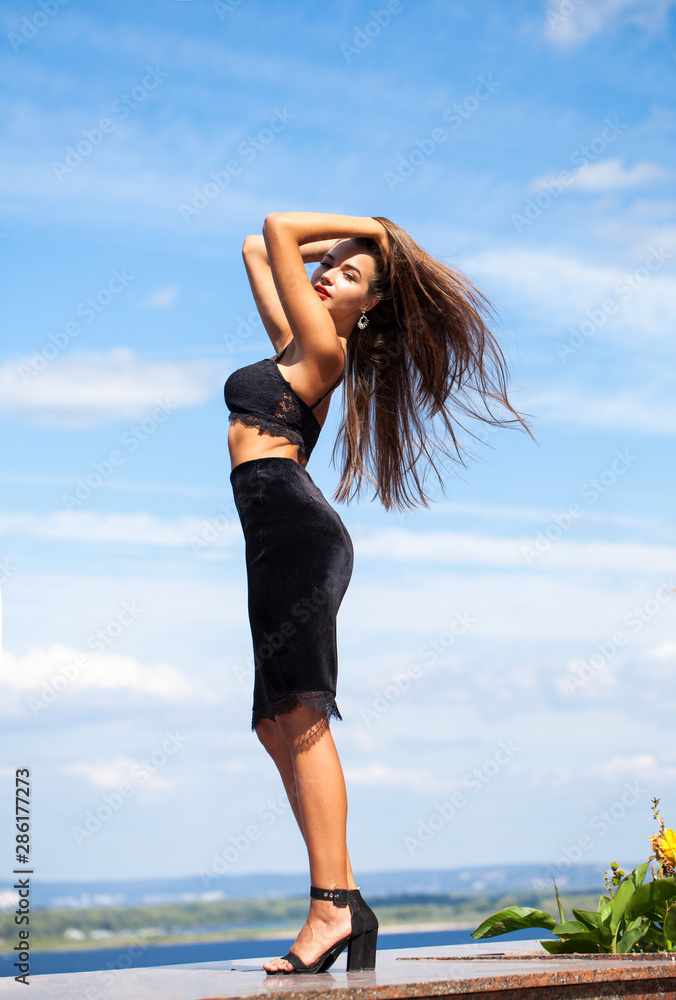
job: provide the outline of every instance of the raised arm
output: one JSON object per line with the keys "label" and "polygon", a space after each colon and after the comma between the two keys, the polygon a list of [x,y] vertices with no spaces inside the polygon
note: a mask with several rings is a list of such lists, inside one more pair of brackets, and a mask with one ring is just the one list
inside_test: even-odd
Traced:
{"label": "raised arm", "polygon": [[[244,242],[242,252],[253,296],[264,326],[276,351],[279,352],[291,336],[291,328],[279,299],[273,278],[263,235],[249,235]],[[309,242],[300,246],[303,263],[320,262],[326,254],[336,243],[336,239]]]}
{"label": "raised arm", "polygon": [[301,247],[358,236],[372,237],[382,245],[388,240],[383,226],[373,218],[316,213],[272,213],[266,217],[263,229],[266,250],[276,291],[289,328],[304,356],[319,359],[336,354],[337,340],[334,322],[309,282],[305,269]]}

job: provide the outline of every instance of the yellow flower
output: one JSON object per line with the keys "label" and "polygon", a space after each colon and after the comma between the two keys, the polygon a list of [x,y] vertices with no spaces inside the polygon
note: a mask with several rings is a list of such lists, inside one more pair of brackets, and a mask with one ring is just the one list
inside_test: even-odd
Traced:
{"label": "yellow flower", "polygon": [[652,857],[660,863],[662,876],[673,874],[676,867],[676,832],[672,829],[663,829],[659,833],[650,837],[654,853]]}
{"label": "yellow flower", "polygon": [[661,839],[661,847],[663,855],[672,867],[676,865],[676,832],[672,829],[666,829]]}

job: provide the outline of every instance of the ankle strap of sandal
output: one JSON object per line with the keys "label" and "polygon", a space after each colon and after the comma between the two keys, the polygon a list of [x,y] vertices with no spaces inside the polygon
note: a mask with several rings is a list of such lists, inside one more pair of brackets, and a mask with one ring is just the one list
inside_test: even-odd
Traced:
{"label": "ankle strap of sandal", "polygon": [[345,889],[337,889],[325,890],[311,885],[310,894],[311,898],[331,901],[338,906],[348,904],[348,894],[349,890]]}

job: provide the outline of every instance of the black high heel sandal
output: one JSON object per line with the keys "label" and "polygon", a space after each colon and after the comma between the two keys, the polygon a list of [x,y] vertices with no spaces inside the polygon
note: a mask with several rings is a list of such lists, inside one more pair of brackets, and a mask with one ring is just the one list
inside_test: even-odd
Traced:
{"label": "black high heel sandal", "polygon": [[[308,974],[317,974],[328,970],[346,947],[348,947],[347,972],[362,970],[366,921],[364,913],[359,904],[359,891],[343,889],[324,890],[311,885],[310,894],[311,898],[332,901],[334,906],[350,906],[352,922],[351,933],[333,945],[310,965],[306,965],[295,953],[291,952],[281,958],[293,966],[289,971],[281,968],[265,971],[270,975],[280,974],[285,975],[297,973]],[[375,941],[373,941],[373,967],[375,964]]]}
{"label": "black high heel sandal", "polygon": [[353,971],[369,971],[375,969],[378,930],[379,924],[375,913],[362,897],[359,888],[352,890],[348,890],[348,899],[354,899],[363,915],[365,924],[363,935],[350,941],[348,945],[348,970]]}

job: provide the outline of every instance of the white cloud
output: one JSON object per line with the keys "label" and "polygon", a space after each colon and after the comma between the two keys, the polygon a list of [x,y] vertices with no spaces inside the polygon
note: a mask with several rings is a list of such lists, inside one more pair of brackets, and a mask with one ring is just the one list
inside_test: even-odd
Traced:
{"label": "white cloud", "polygon": [[181,362],[153,361],[137,357],[131,350],[120,348],[105,354],[83,353],[47,360],[39,347],[37,363],[35,354],[0,367],[0,409],[13,414],[36,418],[41,422],[63,426],[88,427],[115,420],[147,420],[159,427],[178,407],[198,405],[206,401],[222,380],[222,366],[214,362],[199,360]]}
{"label": "white cloud", "polygon": [[[629,572],[666,573],[676,567],[676,549],[665,545],[599,541],[581,542],[568,539],[562,530],[545,552],[538,554],[536,563],[524,553],[536,544],[536,534],[509,538],[472,532],[432,531],[417,532],[400,528],[373,529],[354,526],[351,532],[358,559],[373,559],[404,563],[459,565],[498,568],[527,569],[534,565],[539,569],[597,571],[616,570]],[[129,514],[100,514],[92,512],[58,512],[42,515],[0,512],[0,535],[14,535],[18,533],[37,538],[65,539],[99,543],[136,543],[170,547],[189,546],[191,539],[200,538],[212,522],[196,518],[162,519],[145,513]],[[241,542],[241,526],[234,515],[227,524],[220,523],[208,545],[227,547]],[[550,526],[551,513],[536,527],[541,530]]]}
{"label": "white cloud", "polygon": [[121,757],[105,762],[98,762],[84,761],[71,763],[61,769],[62,773],[69,774],[83,775],[95,787],[107,789],[116,788],[119,784],[128,779],[131,768],[135,762],[132,758]]}
{"label": "white cloud", "polygon": [[[523,549],[532,550],[536,542],[536,537],[506,538],[471,533],[434,531],[419,533],[393,528],[353,534],[354,545],[359,557],[402,562],[441,563],[448,565],[464,564],[478,566],[525,568],[529,563]],[[558,538],[554,538],[545,552],[529,562],[539,568],[557,570],[563,569],[590,572],[611,570],[648,573],[669,573],[676,565],[676,548],[655,545],[619,542],[577,542],[567,540],[560,529]]]}
{"label": "white cloud", "polygon": [[670,641],[662,642],[648,654],[653,659],[659,662],[665,661],[666,662],[676,661],[676,642]]}
{"label": "white cloud", "polygon": [[673,172],[665,169],[654,163],[646,161],[638,163],[630,168],[625,168],[620,158],[603,161],[595,164],[588,164],[579,168],[574,174],[574,182],[579,189],[590,191],[604,192],[610,190],[648,185],[673,178]]}
{"label": "white cloud", "polygon": [[[676,325],[676,277],[664,272],[674,259],[674,247],[661,242],[644,248],[631,264],[623,267],[616,264],[596,264],[591,261],[573,258],[542,249],[531,251],[508,245],[505,249],[487,251],[466,262],[466,270],[482,275],[502,288],[512,308],[518,303],[518,308],[533,320],[533,334],[541,338],[552,339],[566,343],[570,336],[584,324],[592,324],[591,332],[581,339],[605,340],[633,351],[644,351],[646,337],[651,337],[651,348],[657,343],[666,350],[672,350],[672,332]],[[552,358],[558,358],[552,343]],[[614,304],[606,309],[609,299]]]}
{"label": "white cloud", "polygon": [[177,702],[196,699],[203,700],[215,697],[201,680],[193,678],[188,679],[168,664],[144,665],[132,657],[109,652],[99,653],[70,647],[54,642],[49,648],[33,647],[24,656],[16,656],[8,650],[3,650],[0,677],[3,709],[8,714],[20,714],[27,710],[28,699],[32,697],[44,701],[46,708],[61,696],[66,696],[83,689],[125,690]]}
{"label": "white cloud", "polygon": [[[673,172],[648,161],[640,162],[629,168],[625,168],[621,157],[593,163],[585,163],[572,173],[570,184],[580,190],[604,193],[613,190],[637,187],[648,185],[673,178]],[[541,190],[557,181],[557,175],[553,174],[534,180],[530,186],[531,190]]]}
{"label": "white cloud", "polygon": [[591,2],[583,0],[572,0],[552,3],[548,0],[546,7],[546,19],[545,36],[553,43],[561,47],[569,47],[582,44],[601,33],[607,34],[615,27],[622,27],[627,24],[634,24],[652,36],[662,30],[666,30],[669,11],[674,5],[674,0],[595,0]]}
{"label": "white cloud", "polygon": [[163,309],[170,308],[174,303],[178,290],[177,286],[167,286],[167,287],[155,290],[138,304],[143,307]]}
{"label": "white cloud", "polygon": [[661,393],[659,383],[635,389],[631,388],[604,395],[596,391],[567,386],[556,386],[543,390],[523,390],[519,405],[528,412],[536,414],[538,419],[588,428],[624,428],[632,431],[654,435],[676,434],[676,400],[666,392]]}
{"label": "white cloud", "polygon": [[160,791],[166,791],[172,789],[172,781],[158,773],[158,766],[148,767],[148,762],[124,757],[120,757],[112,760],[100,762],[83,761],[71,763],[60,769],[61,774],[81,775],[86,778],[90,785],[96,788],[107,789],[118,789],[121,784],[135,785],[139,783],[139,776],[142,775],[142,783],[145,790]]}
{"label": "white cloud", "polygon": [[[478,520],[489,520],[495,525],[502,525],[507,521],[523,522],[529,525],[538,522],[547,522],[551,516],[551,508],[521,506],[515,507],[496,504],[466,503],[450,501],[438,501],[434,507],[430,508],[428,513],[446,518],[450,517],[458,524],[458,515]],[[594,526],[638,530],[653,535],[656,527],[663,533],[667,532],[671,526],[665,519],[659,519],[648,514],[642,516],[589,510],[585,515]],[[400,525],[408,519],[415,516],[415,512],[403,511],[390,514],[391,518],[397,520]]]}
{"label": "white cloud", "polygon": [[[395,527],[379,529],[352,526],[351,533],[358,558],[405,564],[484,567],[494,569],[600,572],[613,571],[650,574],[671,572],[676,564],[676,547],[632,542],[578,541],[568,538],[552,519],[551,512],[527,535],[509,537],[471,532],[441,531],[413,531]],[[191,543],[204,537],[205,528],[214,527],[206,545],[226,549],[241,544],[241,528],[236,517],[215,527],[208,520],[195,518],[162,519],[145,513],[129,514],[106,514],[58,511],[43,515],[0,512],[0,535],[24,535],[35,538],[62,539],[104,544],[136,544],[191,548]],[[544,551],[535,548],[540,533],[554,525],[556,532]]]}
{"label": "white cloud", "polygon": [[617,756],[596,767],[589,770],[589,774],[612,782],[635,777],[639,777],[653,782],[664,781],[672,782],[676,775],[676,767],[668,767],[659,763],[654,755],[649,753],[641,753],[630,756]]}
{"label": "white cloud", "polygon": [[355,769],[346,768],[345,773],[346,778],[350,784],[380,788],[387,787],[403,789],[412,789],[418,792],[426,792],[449,791],[462,787],[462,783],[458,781],[441,781],[428,770],[411,768],[402,768],[374,763]]}
{"label": "white cloud", "polygon": [[[127,492],[147,493],[174,496],[206,498],[222,498],[222,490],[211,488],[186,484],[174,484],[146,481],[128,480],[115,478],[106,482],[109,488]],[[73,487],[73,479],[63,475],[52,475],[17,473],[0,473],[0,482],[12,485],[22,485],[34,487],[57,487],[65,490]],[[650,524],[655,523],[651,520]]]}
{"label": "white cloud", "polygon": [[676,247],[676,225],[669,221],[676,218],[676,202],[663,198],[643,197],[639,195],[623,211],[596,217],[592,222],[591,234],[605,246],[622,246],[638,260],[645,247],[654,246]]}
{"label": "white cloud", "polygon": [[241,529],[235,513],[227,524],[223,524],[224,514],[216,527],[207,520],[196,518],[163,519],[146,513],[124,514],[103,514],[75,511],[56,511],[46,515],[22,514],[0,512],[0,535],[20,534],[35,538],[64,539],[105,544],[109,543],[138,544],[173,547],[190,545],[193,539],[199,544],[204,537],[205,530],[212,528],[205,546],[224,546],[241,537]]}

